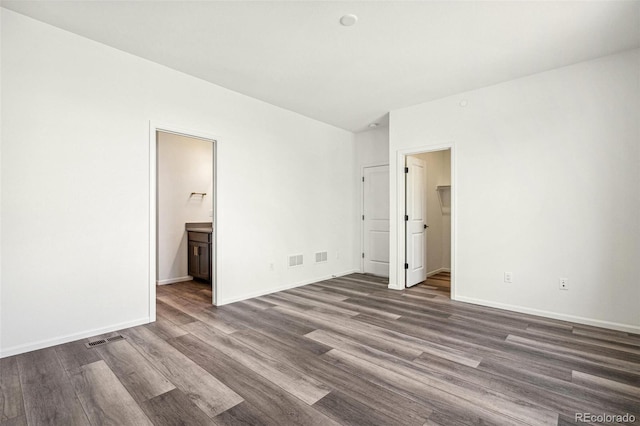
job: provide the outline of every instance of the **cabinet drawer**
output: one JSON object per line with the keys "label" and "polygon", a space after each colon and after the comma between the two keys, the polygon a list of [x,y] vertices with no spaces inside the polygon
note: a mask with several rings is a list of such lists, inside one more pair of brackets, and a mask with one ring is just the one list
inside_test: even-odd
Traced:
{"label": "cabinet drawer", "polygon": [[211,241],[211,235],[210,233],[198,232],[188,232],[188,240],[191,241],[210,243]]}

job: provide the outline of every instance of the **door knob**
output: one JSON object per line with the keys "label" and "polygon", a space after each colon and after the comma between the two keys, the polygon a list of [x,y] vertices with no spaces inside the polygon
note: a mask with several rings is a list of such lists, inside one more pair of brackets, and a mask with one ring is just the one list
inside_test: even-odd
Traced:
{"label": "door knob", "polygon": [[427,229],[428,227],[428,225],[424,224],[423,227],[423,229]]}

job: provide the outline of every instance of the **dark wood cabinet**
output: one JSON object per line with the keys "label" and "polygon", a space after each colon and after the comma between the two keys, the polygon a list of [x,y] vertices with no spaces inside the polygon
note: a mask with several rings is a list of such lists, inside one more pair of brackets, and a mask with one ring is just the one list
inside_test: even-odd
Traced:
{"label": "dark wood cabinet", "polygon": [[196,279],[203,280],[207,282],[211,282],[212,271],[211,258],[211,234],[203,232],[188,232],[188,274]]}

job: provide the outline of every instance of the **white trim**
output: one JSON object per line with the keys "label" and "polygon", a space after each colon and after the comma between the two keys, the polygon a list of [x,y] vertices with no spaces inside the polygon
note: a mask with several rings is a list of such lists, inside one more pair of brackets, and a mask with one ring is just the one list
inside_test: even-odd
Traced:
{"label": "white trim", "polygon": [[387,161],[388,162],[381,161],[383,162],[368,163],[370,164],[361,165],[361,171],[365,168],[388,166],[389,166],[389,162]]}
{"label": "white trim", "polygon": [[320,277],[291,284],[263,291],[260,291],[234,298],[222,300],[219,302],[217,306],[220,306],[265,295],[274,293],[285,290],[319,282],[322,281],[355,273],[359,273],[359,269],[354,269],[346,271],[340,273],[334,274],[328,276]]}
{"label": "white trim", "polygon": [[439,268],[433,271],[427,272],[427,277],[429,277],[437,274],[441,272],[450,272],[450,269],[448,268],[446,268],[442,267],[444,268]]}
{"label": "white trim", "polygon": [[183,276],[185,277],[180,277],[162,280],[158,280],[156,281],[156,285],[165,285],[194,280],[192,276]]}
{"label": "white trim", "polygon": [[[364,181],[361,180],[364,176],[364,169],[368,168],[389,166],[389,162],[381,162],[372,164],[362,165],[359,179],[360,179],[360,218],[364,215]],[[364,220],[360,220],[360,238],[361,247],[360,256],[360,268],[359,272],[364,274],[364,258],[362,258],[362,253],[364,253]]]}
{"label": "white trim", "polygon": [[148,317],[138,319],[100,328],[94,329],[72,334],[39,341],[34,343],[30,343],[16,346],[3,350],[0,354],[0,358],[2,358],[45,348],[74,341],[81,339],[128,328],[144,324],[151,322]]}
{"label": "white trim", "polygon": [[396,217],[396,248],[390,247],[391,263],[395,262],[396,277],[390,277],[389,289],[404,290],[406,277],[404,268],[405,258],[405,239],[404,220],[400,220],[404,217],[406,184],[404,178],[405,156],[450,149],[451,155],[451,226],[451,289],[450,296],[452,300],[457,300],[455,281],[457,260],[456,242],[457,236],[457,196],[456,173],[456,151],[454,142],[444,142],[436,144],[396,150],[396,176],[390,176],[390,185],[394,184],[393,179],[395,179],[396,193],[396,200],[390,200],[392,210],[395,205]]}
{"label": "white trim", "polygon": [[637,334],[640,334],[640,326],[612,322],[571,315],[536,309],[515,305],[507,304],[462,296],[458,296],[457,301],[483,306],[532,315],[582,324],[609,329]]}
{"label": "white trim", "polygon": [[213,182],[212,207],[213,213],[212,222],[213,228],[211,257],[212,255],[212,302],[215,306],[218,296],[220,283],[217,282],[217,227],[217,165],[218,161],[217,154],[217,147],[220,142],[219,138],[206,132],[186,128],[170,124],[162,123],[151,120],[149,124],[149,254],[149,266],[148,275],[149,297],[148,307],[149,315],[149,322],[154,322],[156,318],[156,268],[157,222],[156,218],[157,212],[157,139],[156,135],[157,131],[176,134],[188,137],[202,139],[213,143]]}

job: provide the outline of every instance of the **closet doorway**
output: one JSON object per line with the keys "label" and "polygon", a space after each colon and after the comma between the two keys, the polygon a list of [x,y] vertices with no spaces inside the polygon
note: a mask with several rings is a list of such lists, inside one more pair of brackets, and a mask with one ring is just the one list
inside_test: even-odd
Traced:
{"label": "closet doorway", "polygon": [[433,286],[450,293],[452,223],[451,218],[452,209],[451,198],[451,149],[437,150],[405,156],[405,213],[404,217],[405,229],[405,287],[411,287],[418,284]]}

